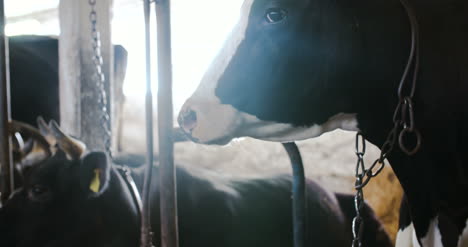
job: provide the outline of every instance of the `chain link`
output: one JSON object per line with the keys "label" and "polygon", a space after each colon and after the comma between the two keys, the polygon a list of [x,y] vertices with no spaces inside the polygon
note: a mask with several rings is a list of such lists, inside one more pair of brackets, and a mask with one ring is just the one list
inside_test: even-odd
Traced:
{"label": "chain link", "polygon": [[111,141],[110,116],[108,106],[108,97],[106,92],[105,85],[106,78],[102,68],[103,64],[103,59],[101,51],[101,40],[100,33],[98,30],[97,23],[96,0],[88,0],[91,10],[89,16],[91,27],[91,43],[93,51],[92,60],[95,66],[94,76],[96,82],[96,86],[99,91],[98,96],[98,106],[100,109],[100,115],[101,127],[104,134],[104,145],[106,152],[112,159]]}
{"label": "chain link", "polygon": [[354,247],[360,247],[363,230],[363,219],[361,215],[361,210],[363,206],[364,201],[364,197],[362,189],[366,185],[369,180],[363,182],[366,172],[364,161],[364,157],[366,149],[365,139],[359,131],[356,136],[355,145],[355,152],[357,156],[357,161],[355,174],[356,180],[355,182],[356,194],[354,199],[356,215],[353,220],[352,223],[353,240],[352,245]]}

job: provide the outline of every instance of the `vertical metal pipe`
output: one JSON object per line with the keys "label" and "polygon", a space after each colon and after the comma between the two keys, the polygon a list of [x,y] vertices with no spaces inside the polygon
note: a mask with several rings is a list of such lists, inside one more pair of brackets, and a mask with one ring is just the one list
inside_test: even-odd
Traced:
{"label": "vertical metal pipe", "polygon": [[305,236],[306,220],[306,195],[305,178],[303,165],[301,156],[297,145],[293,142],[289,143],[282,143],[287,152],[289,156],[291,162],[293,173],[293,184],[292,188],[293,200],[293,231],[294,247],[304,247],[306,242]]}
{"label": "vertical metal pipe", "polygon": [[173,155],[173,135],[172,137],[173,123],[172,92],[172,65],[171,42],[171,25],[170,0],[157,0],[155,6],[156,10],[157,30],[158,54],[158,122],[160,173],[161,226],[161,239],[162,247],[178,247],[177,197],[176,176]]}
{"label": "vertical metal pipe", "polygon": [[151,205],[150,201],[150,197],[152,174],[152,168],[154,159],[153,152],[153,101],[151,77],[151,59],[150,14],[150,0],[144,0],[144,9],[145,31],[146,64],[146,94],[145,98],[146,104],[146,145],[147,143],[146,169],[144,178],[143,195],[142,197],[143,205],[141,217],[141,247],[151,247],[152,245],[150,214]]}
{"label": "vertical metal pipe", "polygon": [[10,93],[9,70],[8,40],[5,35],[5,23],[4,0],[0,0],[0,85],[0,140],[0,155],[1,169],[0,173],[1,185],[1,199],[3,203],[6,200],[14,189],[14,182],[11,143],[11,139],[9,133],[9,122],[11,117],[10,112]]}

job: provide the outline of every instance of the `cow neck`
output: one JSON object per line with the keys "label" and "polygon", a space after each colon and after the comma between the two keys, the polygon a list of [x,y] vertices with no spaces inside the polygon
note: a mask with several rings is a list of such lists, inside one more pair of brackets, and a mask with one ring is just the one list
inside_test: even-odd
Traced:
{"label": "cow neck", "polygon": [[[418,140],[411,144],[415,146],[415,150],[407,149],[404,142],[399,143],[398,138],[399,134],[412,133],[420,140],[419,131],[413,120],[413,104],[419,69],[419,32],[418,21],[415,14],[406,0],[400,0],[408,15],[411,32],[410,42],[411,42],[410,54],[398,87],[398,102],[395,104],[395,100],[381,100],[377,102],[391,102],[397,107],[393,111],[384,103],[379,107],[372,107],[369,111],[365,106],[359,109],[367,109],[368,113],[358,114],[359,122],[359,127],[367,140],[380,147],[388,140],[387,137],[392,128],[397,129],[393,149],[387,157],[391,164],[408,198],[411,215],[417,232],[419,237],[425,236],[429,228],[430,220],[434,218],[436,213],[435,206],[436,200],[429,191],[435,191],[431,187],[431,181],[426,180],[433,178],[434,171],[430,169],[423,169],[417,165],[420,164],[429,165],[431,162],[430,155],[424,149],[418,152],[419,148]],[[381,92],[392,95],[396,94],[387,91],[388,92]]]}

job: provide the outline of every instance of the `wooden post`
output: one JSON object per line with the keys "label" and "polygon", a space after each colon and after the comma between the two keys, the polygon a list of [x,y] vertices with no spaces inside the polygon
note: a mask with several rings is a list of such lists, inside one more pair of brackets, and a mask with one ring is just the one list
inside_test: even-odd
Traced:
{"label": "wooden post", "polygon": [[172,87],[172,64],[171,41],[170,0],[157,0],[155,6],[156,10],[158,53],[158,132],[159,140],[160,180],[161,220],[161,239],[162,247],[179,247],[178,238],[177,203],[177,197],[176,176],[173,155],[173,138],[172,134],[173,128]]}
{"label": "wooden post", "polygon": [[7,200],[14,188],[13,166],[12,159],[11,139],[9,131],[9,122],[11,118],[10,109],[10,93],[9,70],[9,64],[8,43],[5,34],[5,25],[4,0],[0,0],[0,115],[0,156],[1,168],[0,172],[1,192],[1,203]]}
{"label": "wooden post", "polygon": [[[101,41],[101,52],[104,62],[102,68],[105,78],[105,91],[108,96],[107,109],[113,109],[109,106],[113,96],[111,88],[113,84],[113,49],[111,43],[111,18],[112,0],[60,0],[59,15],[61,32],[59,42],[60,71],[59,73],[61,126],[66,132],[79,138],[87,144],[89,150],[105,150],[105,133],[102,129],[101,109],[97,101],[99,92],[95,75],[95,67],[92,57],[94,53],[92,47],[92,39],[90,15],[91,7],[89,1],[96,1],[97,23]],[[112,120],[112,114],[109,112]]]}

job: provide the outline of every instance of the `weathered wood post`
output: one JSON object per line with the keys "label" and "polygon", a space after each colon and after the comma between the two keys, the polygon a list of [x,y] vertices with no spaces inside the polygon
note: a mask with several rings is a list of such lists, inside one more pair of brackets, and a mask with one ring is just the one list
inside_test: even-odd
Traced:
{"label": "weathered wood post", "polygon": [[162,247],[179,247],[178,239],[177,202],[177,198],[176,175],[173,157],[173,118],[172,91],[172,63],[171,40],[171,19],[170,0],[155,0],[157,27],[158,57],[158,131],[159,140],[160,180],[161,216],[161,239]]}
{"label": "weathered wood post", "polygon": [[95,54],[92,44],[91,19],[95,18],[90,16],[91,6],[95,4],[97,29],[100,33],[101,53],[103,61],[102,71],[105,77],[104,90],[108,98],[106,107],[111,115],[112,90],[111,89],[113,78],[113,48],[111,44],[111,18],[112,0],[61,0],[59,7],[60,28],[61,32],[59,42],[60,74],[60,104],[61,126],[66,132],[79,138],[86,143],[90,150],[106,150],[106,134],[103,130],[103,126],[111,123],[103,123],[101,116],[102,110],[99,101],[99,90],[97,86],[96,66],[92,59]]}
{"label": "weathered wood post", "polygon": [[5,23],[4,0],[0,0],[0,157],[1,167],[0,171],[1,193],[1,202],[4,202],[10,195],[14,188],[13,166],[11,148],[11,140],[9,130],[9,122],[11,118],[10,109],[10,93],[9,70],[9,64],[8,43],[5,34]]}

